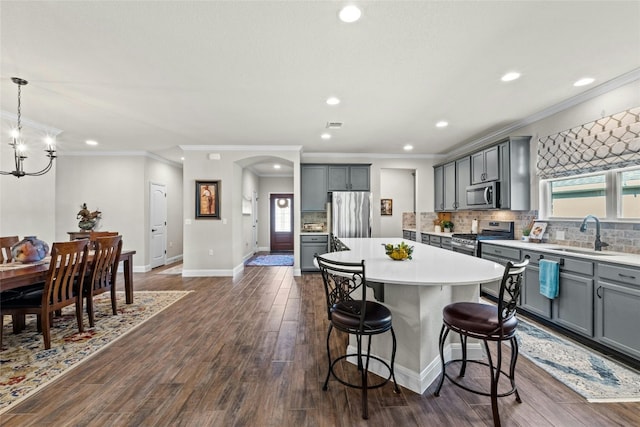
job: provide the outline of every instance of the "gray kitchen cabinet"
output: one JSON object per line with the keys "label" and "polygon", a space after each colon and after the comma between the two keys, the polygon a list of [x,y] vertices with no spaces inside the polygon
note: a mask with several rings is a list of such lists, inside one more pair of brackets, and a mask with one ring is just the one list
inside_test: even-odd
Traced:
{"label": "gray kitchen cabinet", "polygon": [[595,292],[596,310],[596,324],[595,333],[597,341],[612,348],[640,360],[640,333],[638,329],[640,322],[640,269],[612,264],[601,263],[598,267],[598,278]]}
{"label": "gray kitchen cabinet", "polygon": [[434,209],[436,212],[443,211],[452,211],[456,210],[457,203],[456,196],[456,161],[434,167]]}
{"label": "gray kitchen cabinet", "polygon": [[443,237],[445,236],[441,237],[441,248],[449,250],[452,250],[452,241],[451,237]]}
{"label": "gray kitchen cabinet", "polygon": [[[481,258],[489,260],[504,265],[509,261],[513,262],[517,262],[521,260],[521,255],[519,249],[488,244],[483,242],[480,246]],[[492,283],[485,283],[481,284],[481,291],[494,297],[498,297],[500,281]],[[527,274],[528,266],[524,273]]]}
{"label": "gray kitchen cabinet", "polygon": [[370,191],[370,165],[328,165],[328,191]]}
{"label": "gray kitchen cabinet", "polygon": [[416,231],[408,230],[403,230],[403,239],[414,241],[417,241],[417,233]]}
{"label": "gray kitchen cabinet", "polygon": [[324,211],[326,210],[328,187],[328,167],[325,165],[303,165],[301,167],[301,212]]}
{"label": "gray kitchen cabinet", "polygon": [[[594,312],[593,308],[594,268],[593,262],[582,259],[556,256],[544,253],[529,251],[524,251],[523,256],[530,256],[530,264],[525,271],[520,306],[523,310],[549,320],[562,327],[588,337],[593,337]],[[560,263],[559,271],[559,295],[554,299],[548,299],[540,293],[539,274],[539,262],[544,259]]]}
{"label": "gray kitchen cabinet", "polygon": [[444,170],[443,166],[435,166],[434,169],[434,211],[437,212],[444,211]]}
{"label": "gray kitchen cabinet", "polygon": [[456,160],[455,164],[456,168],[455,190],[456,200],[456,204],[455,206],[457,210],[461,210],[468,209],[466,198],[466,189],[471,183],[471,174],[470,157],[466,157]]}
{"label": "gray kitchen cabinet", "polygon": [[443,168],[444,181],[443,182],[444,190],[443,195],[444,211],[452,211],[456,210],[457,205],[456,176],[456,162],[451,162],[444,165]]}
{"label": "gray kitchen cabinet", "polygon": [[314,264],[314,256],[316,253],[320,255],[328,252],[328,235],[302,235],[301,238],[300,253],[301,271],[320,271]]}
{"label": "gray kitchen cabinet", "polygon": [[472,184],[477,184],[490,181],[495,181],[500,179],[500,165],[499,146],[494,146],[478,152],[471,155],[471,178]]}

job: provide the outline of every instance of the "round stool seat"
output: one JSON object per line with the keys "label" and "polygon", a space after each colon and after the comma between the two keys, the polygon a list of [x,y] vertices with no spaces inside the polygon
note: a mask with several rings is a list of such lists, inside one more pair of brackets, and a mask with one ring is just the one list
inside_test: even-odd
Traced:
{"label": "round stool seat", "polygon": [[[333,305],[331,312],[331,320],[335,327],[346,330],[356,330],[360,328],[360,311],[361,301],[343,301]],[[365,330],[378,332],[388,330],[392,325],[392,316],[390,310],[383,305],[372,301],[367,301],[365,308]]]}
{"label": "round stool seat", "polygon": [[[468,302],[458,302],[446,306],[443,310],[443,321],[451,327],[455,329],[469,332],[477,335],[490,336],[500,333],[500,324],[498,320],[498,309],[494,306],[485,304]],[[518,319],[514,316],[508,319],[505,319],[502,325],[502,331],[505,336],[509,336],[514,333],[518,323]]]}

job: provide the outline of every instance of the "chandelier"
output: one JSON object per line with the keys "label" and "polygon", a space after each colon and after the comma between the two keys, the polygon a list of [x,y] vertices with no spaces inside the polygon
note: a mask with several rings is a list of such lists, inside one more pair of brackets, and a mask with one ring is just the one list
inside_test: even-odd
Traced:
{"label": "chandelier", "polygon": [[28,84],[28,81],[17,77],[12,77],[12,81],[18,85],[17,124],[17,128],[12,131],[12,141],[8,144],[13,148],[14,154],[15,170],[11,171],[0,171],[0,175],[12,175],[19,178],[25,176],[38,176],[46,174],[52,167],[53,161],[56,157],[56,152],[54,146],[54,140],[50,137],[46,137],[47,149],[45,151],[49,161],[48,165],[40,171],[34,172],[25,172],[23,166],[23,161],[28,157],[25,155],[26,147],[20,138],[22,129],[21,120],[21,87]]}

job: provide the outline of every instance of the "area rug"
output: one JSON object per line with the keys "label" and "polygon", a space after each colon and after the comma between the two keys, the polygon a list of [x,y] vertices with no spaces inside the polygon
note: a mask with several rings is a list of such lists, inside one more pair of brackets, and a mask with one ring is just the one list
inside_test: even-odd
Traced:
{"label": "area rug", "polygon": [[293,255],[287,254],[270,254],[268,255],[260,255],[253,258],[249,260],[246,264],[248,266],[292,266],[294,263],[294,259]]}
{"label": "area rug", "polygon": [[125,292],[117,292],[118,315],[112,316],[110,298],[108,292],[95,298],[95,328],[89,328],[87,314],[84,319],[85,332],[81,334],[77,329],[74,306],[63,308],[61,317],[55,317],[51,330],[51,349],[44,350],[42,334],[37,332],[35,316],[27,316],[26,330],[19,334],[13,334],[11,321],[5,323],[3,333],[3,347],[0,353],[0,415],[12,406],[28,397],[61,375],[67,372],[162,311],[189,293],[185,291],[135,291],[133,304],[125,304]]}
{"label": "area rug", "polygon": [[555,334],[542,329],[519,317],[517,336],[520,354],[526,357],[549,374],[582,396],[589,402],[640,402],[640,374],[594,351]]}

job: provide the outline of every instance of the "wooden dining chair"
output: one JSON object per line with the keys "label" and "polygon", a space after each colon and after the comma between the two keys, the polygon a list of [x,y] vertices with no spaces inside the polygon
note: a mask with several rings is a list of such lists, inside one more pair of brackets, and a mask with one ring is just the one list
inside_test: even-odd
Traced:
{"label": "wooden dining chair", "polygon": [[113,315],[117,315],[116,293],[116,284],[117,270],[122,247],[122,236],[117,235],[109,237],[99,237],[95,239],[95,251],[87,275],[83,289],[83,297],[86,298],[86,304],[89,321],[91,327],[95,326],[93,296],[110,291],[111,302]]}
{"label": "wooden dining chair", "polygon": [[18,236],[8,236],[6,237],[0,237],[0,263],[12,262],[13,256],[11,251],[11,247],[20,241]]}
{"label": "wooden dining chair", "polygon": [[50,266],[42,289],[25,293],[19,297],[2,303],[0,307],[0,348],[2,344],[2,331],[4,315],[21,316],[28,314],[36,314],[38,318],[38,330],[42,331],[45,349],[51,349],[51,338],[50,329],[54,312],[72,304],[76,304],[76,315],[79,331],[83,333],[82,289],[87,267],[88,251],[88,240],[76,240],[69,242],[54,242],[51,252]]}

